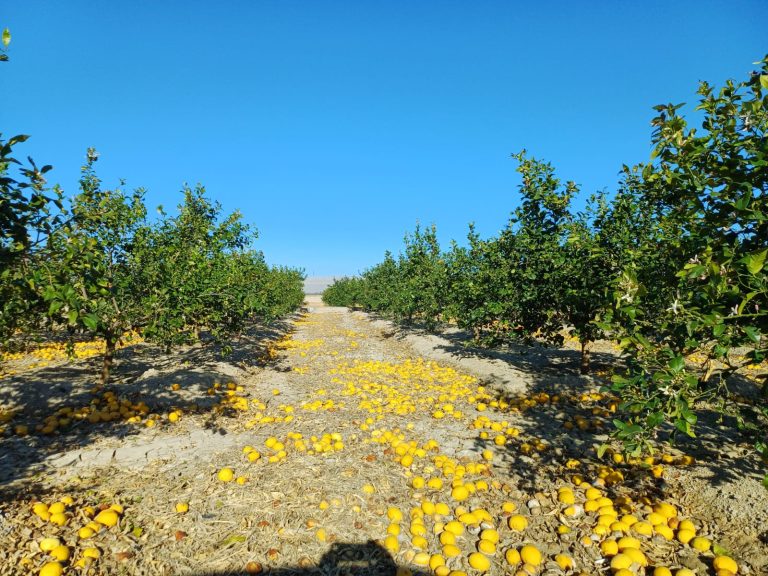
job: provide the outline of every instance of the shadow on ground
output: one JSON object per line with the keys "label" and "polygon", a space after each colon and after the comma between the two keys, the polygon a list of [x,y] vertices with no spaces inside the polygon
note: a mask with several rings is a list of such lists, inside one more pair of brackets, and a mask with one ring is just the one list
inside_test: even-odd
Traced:
{"label": "shadow on ground", "polygon": [[[221,347],[213,344],[176,349],[165,355],[158,347],[145,344],[131,346],[118,351],[110,384],[102,389],[96,389],[100,364],[100,357],[37,369],[0,380],[0,406],[12,406],[18,411],[8,426],[9,436],[0,437],[0,489],[7,482],[41,472],[40,463],[52,454],[83,448],[101,439],[130,437],[145,428],[142,424],[125,422],[121,417],[92,424],[86,419],[74,419],[51,434],[35,433],[34,428],[62,408],[105,407],[104,392],[112,392],[121,401],[146,404],[150,413],[162,415],[176,409],[206,417],[206,428],[217,428],[216,417],[234,412],[231,408],[216,406],[226,391],[226,384],[234,380],[238,374],[254,370],[269,363],[279,368],[279,363],[269,359],[266,347],[292,331],[291,317],[268,325],[254,326],[229,343],[232,351],[223,355]],[[16,424],[27,424],[31,433],[26,436],[10,435]],[[223,385],[220,393],[208,393],[216,383]],[[177,391],[171,388],[171,383],[179,384]]]}
{"label": "shadow on ground", "polygon": [[[372,541],[360,544],[350,543],[334,543],[322,557],[317,565],[276,567],[268,569],[268,575],[273,576],[321,575],[326,576],[395,576],[399,568],[391,556],[384,548]],[[236,571],[197,572],[194,576],[249,576],[260,572],[255,566],[249,570]],[[426,572],[408,570],[414,576],[427,576]]]}

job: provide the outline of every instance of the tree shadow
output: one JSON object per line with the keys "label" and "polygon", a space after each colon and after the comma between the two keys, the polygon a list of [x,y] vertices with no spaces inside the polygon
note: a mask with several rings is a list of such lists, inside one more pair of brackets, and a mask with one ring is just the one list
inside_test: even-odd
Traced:
{"label": "tree shadow", "polygon": [[[297,576],[301,575],[336,576],[395,576],[398,572],[398,566],[390,554],[381,546],[372,540],[365,543],[334,543],[315,566],[308,561],[305,566],[289,566],[264,569],[263,573],[273,576]],[[250,576],[260,572],[259,567],[254,566],[249,570],[211,571],[197,572],[195,576]],[[401,569],[400,573],[407,573],[416,576],[427,576],[426,572],[408,568],[407,572]]]}
{"label": "tree shadow", "polygon": [[[146,428],[147,417],[156,413],[154,424],[168,423],[167,414],[178,409],[181,414],[203,416],[206,428],[223,431],[217,424],[217,418],[236,414],[235,409],[222,402],[228,393],[227,384],[246,374],[268,365],[278,367],[284,361],[270,354],[271,346],[293,330],[292,316],[266,325],[254,325],[227,344],[232,348],[227,355],[221,345],[213,343],[175,349],[166,355],[157,345],[137,344],[119,350],[111,383],[101,389],[97,384],[101,357],[97,357],[41,368],[0,379],[0,406],[15,406],[16,414],[7,425],[6,437],[0,436],[0,485],[45,471],[45,460],[59,453],[82,449],[103,439],[122,439],[137,435]],[[142,404],[141,422],[128,422],[123,409],[127,404],[133,408]],[[59,424],[51,433],[34,429],[45,425],[55,415]],[[29,435],[17,435],[13,433],[17,424],[28,425]]]}

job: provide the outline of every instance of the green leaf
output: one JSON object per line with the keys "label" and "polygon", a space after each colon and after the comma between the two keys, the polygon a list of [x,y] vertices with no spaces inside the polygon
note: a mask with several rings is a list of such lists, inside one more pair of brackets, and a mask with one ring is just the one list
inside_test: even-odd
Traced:
{"label": "green leaf", "polygon": [[72,310],[68,312],[67,316],[70,324],[75,324],[77,320],[78,316],[78,312],[76,310]]}
{"label": "green leaf", "polygon": [[756,251],[749,254],[742,259],[751,275],[757,275],[763,268],[768,252],[768,248],[760,251]]}
{"label": "green leaf", "polygon": [[4,28],[2,35],[2,42],[5,47],[6,47],[10,44],[11,40],[11,36],[10,32],[8,28]]}
{"label": "green leaf", "polygon": [[85,326],[89,329],[93,331],[97,330],[98,322],[98,317],[94,314],[88,314],[81,317],[82,321]]}
{"label": "green leaf", "polygon": [[218,547],[225,547],[237,543],[243,543],[248,539],[244,535],[236,534],[232,534],[226,538],[221,541],[218,545]]}
{"label": "green leaf", "polygon": [[685,366],[685,362],[682,356],[679,355],[669,361],[668,365],[670,369],[673,373],[679,373]]}
{"label": "green leaf", "polygon": [[760,78],[760,83],[761,85],[764,89],[768,89],[768,75],[761,75]]}
{"label": "green leaf", "polygon": [[597,456],[598,458],[602,458],[606,451],[609,447],[609,446],[610,445],[602,443],[604,444],[600,444],[597,448]]}
{"label": "green leaf", "polygon": [[752,342],[756,344],[760,343],[760,333],[759,329],[751,326],[744,326],[743,330]]}

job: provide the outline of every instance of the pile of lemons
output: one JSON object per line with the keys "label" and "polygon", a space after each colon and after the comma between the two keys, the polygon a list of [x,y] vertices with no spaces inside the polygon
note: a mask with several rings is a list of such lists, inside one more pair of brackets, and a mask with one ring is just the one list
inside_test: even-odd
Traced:
{"label": "pile of lemons", "polygon": [[31,514],[37,519],[37,523],[50,534],[37,542],[40,555],[34,554],[21,559],[21,566],[33,567],[39,565],[39,576],[58,576],[65,572],[66,567],[85,568],[97,561],[101,556],[101,551],[96,545],[99,533],[118,525],[124,512],[123,506],[116,503],[109,505],[103,504],[97,507],[90,505],[75,506],[75,500],[70,496],[63,496],[59,500],[48,503],[36,501],[31,508]]}

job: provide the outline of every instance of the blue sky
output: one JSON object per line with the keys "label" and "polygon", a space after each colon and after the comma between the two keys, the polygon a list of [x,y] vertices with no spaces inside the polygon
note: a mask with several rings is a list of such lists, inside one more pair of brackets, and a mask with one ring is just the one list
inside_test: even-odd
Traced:
{"label": "blue sky", "polygon": [[55,166],[48,179],[74,194],[87,147],[95,146],[101,154],[97,169],[106,186],[145,187],[149,206],[175,207],[184,183],[202,183],[228,213],[238,208],[261,233],[257,244],[270,262],[302,267],[311,275],[353,274],[379,261],[385,249],[399,250],[404,233],[416,225],[436,223],[441,240],[463,239],[472,220],[483,237],[500,231],[517,203],[517,175],[510,154],[523,149],[554,164],[561,179],[580,182],[585,196],[600,189],[614,190],[620,166],[648,160],[653,104],[694,101],[698,80],[744,79],[768,50],[768,1],[443,2],[303,1],[66,1],[2,0],[0,26],[11,29],[10,62],[0,65],[0,128],[5,138],[22,132],[33,137],[16,152]]}

